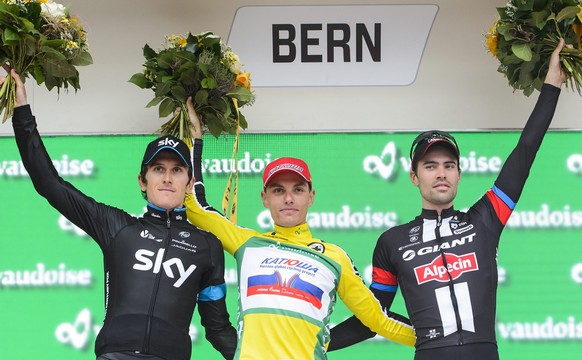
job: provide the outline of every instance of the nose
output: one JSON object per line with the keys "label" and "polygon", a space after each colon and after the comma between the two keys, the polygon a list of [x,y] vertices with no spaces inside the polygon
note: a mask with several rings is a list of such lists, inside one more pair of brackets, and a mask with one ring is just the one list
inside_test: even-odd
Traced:
{"label": "nose", "polygon": [[437,171],[437,178],[441,179],[445,179],[446,178],[446,174],[445,167],[443,166],[438,166]]}
{"label": "nose", "polygon": [[172,183],[172,175],[170,171],[166,171],[163,178],[164,183]]}
{"label": "nose", "polygon": [[291,192],[286,192],[284,196],[284,199],[286,204],[290,204],[293,203],[293,197]]}

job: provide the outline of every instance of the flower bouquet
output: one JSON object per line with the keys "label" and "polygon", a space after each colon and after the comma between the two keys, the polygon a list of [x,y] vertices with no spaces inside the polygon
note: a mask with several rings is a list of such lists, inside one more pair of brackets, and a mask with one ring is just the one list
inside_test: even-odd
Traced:
{"label": "flower bouquet", "polygon": [[581,43],[582,29],[582,0],[510,0],[505,6],[498,8],[499,18],[485,36],[487,50],[500,61],[499,71],[507,77],[509,84],[516,90],[522,90],[525,96],[531,95],[535,89],[540,90],[543,84],[551,54],[561,38],[565,39],[566,44],[573,44],[574,48],[565,48],[560,52],[560,57],[566,76],[566,86],[576,90],[582,96],[582,47]]}
{"label": "flower bouquet", "polygon": [[[15,70],[24,81],[29,74],[40,84],[44,83],[49,91],[56,87],[58,92],[61,88],[68,89],[69,85],[76,90],[80,89],[79,80],[79,74],[75,67],[92,64],[92,58],[88,51],[85,31],[75,18],[70,16],[68,8],[51,0],[0,0],[0,28],[1,32],[0,49],[0,61],[3,67],[7,66]],[[0,112],[4,111],[3,122],[12,116],[15,97],[15,85],[13,79],[8,75],[0,90]]]}
{"label": "flower bouquet", "polygon": [[[243,71],[237,55],[212,32],[207,32],[196,35],[178,36],[174,35],[166,37],[166,47],[158,52],[146,44],[142,52],[146,60],[143,72],[134,74],[129,81],[141,88],[154,90],[155,96],[145,107],[159,106],[159,114],[161,118],[174,114],[172,118],[161,126],[161,135],[170,134],[185,140],[190,139],[189,125],[190,121],[186,107],[186,99],[191,96],[196,111],[204,128],[216,137],[223,133],[237,134],[239,127],[244,129],[248,126],[245,118],[239,111],[239,107],[252,103],[254,98],[250,85],[250,74]],[[181,110],[176,112],[177,107]]]}

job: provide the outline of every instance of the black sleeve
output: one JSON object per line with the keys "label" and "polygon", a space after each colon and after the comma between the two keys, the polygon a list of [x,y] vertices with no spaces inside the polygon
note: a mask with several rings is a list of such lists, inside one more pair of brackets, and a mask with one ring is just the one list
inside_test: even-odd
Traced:
{"label": "black sleeve", "polygon": [[194,190],[193,194],[196,200],[200,205],[204,209],[208,211],[212,211],[222,215],[222,211],[218,210],[208,203],[208,200],[206,199],[205,186],[203,181],[202,168],[202,161],[203,143],[202,139],[193,139],[193,157],[192,155],[193,163],[193,174],[195,179]]}
{"label": "black sleeve", "polygon": [[[331,329],[330,334],[331,339],[327,351],[332,351],[342,349],[373,337],[377,335],[364,325],[354,315]],[[410,322],[407,318],[388,310],[392,304],[395,296],[395,292],[390,292],[380,291],[373,288],[369,288],[377,299],[378,299],[384,311],[390,315],[390,317],[401,321],[410,325]]]}
{"label": "black sleeve", "polygon": [[15,107],[12,121],[18,148],[24,165],[37,192],[46,199],[55,209],[97,241],[102,248],[108,245],[108,240],[112,238],[117,231],[132,219],[129,215],[122,211],[97,202],[93,199],[85,195],[69,183],[63,180],[58,174],[47,152],[37,129],[37,125],[29,105]]}
{"label": "black sleeve", "polygon": [[208,274],[201,284],[203,296],[199,294],[198,309],[201,319],[201,324],[205,329],[206,339],[227,359],[232,359],[236,350],[237,342],[237,334],[235,329],[231,324],[225,301],[226,291],[216,291],[213,289],[225,289],[224,270],[225,270],[224,257],[224,251],[218,239],[209,233],[207,233],[208,239],[210,246],[210,254],[212,266]]}
{"label": "black sleeve", "polygon": [[198,309],[201,319],[201,323],[205,330],[206,339],[211,343],[214,348],[220,352],[225,359],[233,359],[236,350],[237,342],[237,335],[236,330],[232,326],[229,319],[229,315],[226,306],[225,297],[214,301],[200,301],[198,304]]}
{"label": "black sleeve", "polygon": [[553,117],[561,89],[548,84],[544,84],[535,106],[522,132],[516,147],[511,153],[503,166],[497,179],[494,185],[506,194],[515,204],[518,201],[537,153]]}

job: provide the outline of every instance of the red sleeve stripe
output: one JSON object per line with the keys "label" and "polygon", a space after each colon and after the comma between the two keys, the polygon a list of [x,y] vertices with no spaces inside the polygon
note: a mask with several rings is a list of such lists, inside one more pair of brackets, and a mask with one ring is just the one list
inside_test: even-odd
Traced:
{"label": "red sleeve stripe", "polygon": [[509,205],[504,202],[492,189],[487,192],[487,196],[493,207],[498,218],[504,226],[506,224],[513,210]]}
{"label": "red sleeve stripe", "polygon": [[391,286],[395,286],[398,284],[396,276],[390,272],[373,266],[373,270],[372,277],[373,282],[385,285]]}

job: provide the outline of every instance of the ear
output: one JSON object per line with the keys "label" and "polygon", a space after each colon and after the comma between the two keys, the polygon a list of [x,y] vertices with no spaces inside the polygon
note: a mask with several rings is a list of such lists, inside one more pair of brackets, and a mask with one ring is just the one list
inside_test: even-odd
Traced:
{"label": "ear", "polygon": [[266,191],[261,191],[261,197],[263,204],[265,208],[269,208],[267,196]]}
{"label": "ear", "polygon": [[310,192],[308,204],[308,205],[310,208],[313,204],[314,203],[315,191],[313,188]]}
{"label": "ear", "polygon": [[146,191],[147,187],[146,183],[143,181],[146,179],[142,179],[142,175],[140,174],[138,174],[138,181],[141,191]]}
{"label": "ear", "polygon": [[194,183],[196,182],[195,177],[192,177],[189,182],[186,186],[186,194],[191,194],[193,189]]}
{"label": "ear", "polygon": [[414,185],[418,187],[419,185],[418,175],[414,171],[410,171],[410,177],[411,181]]}

